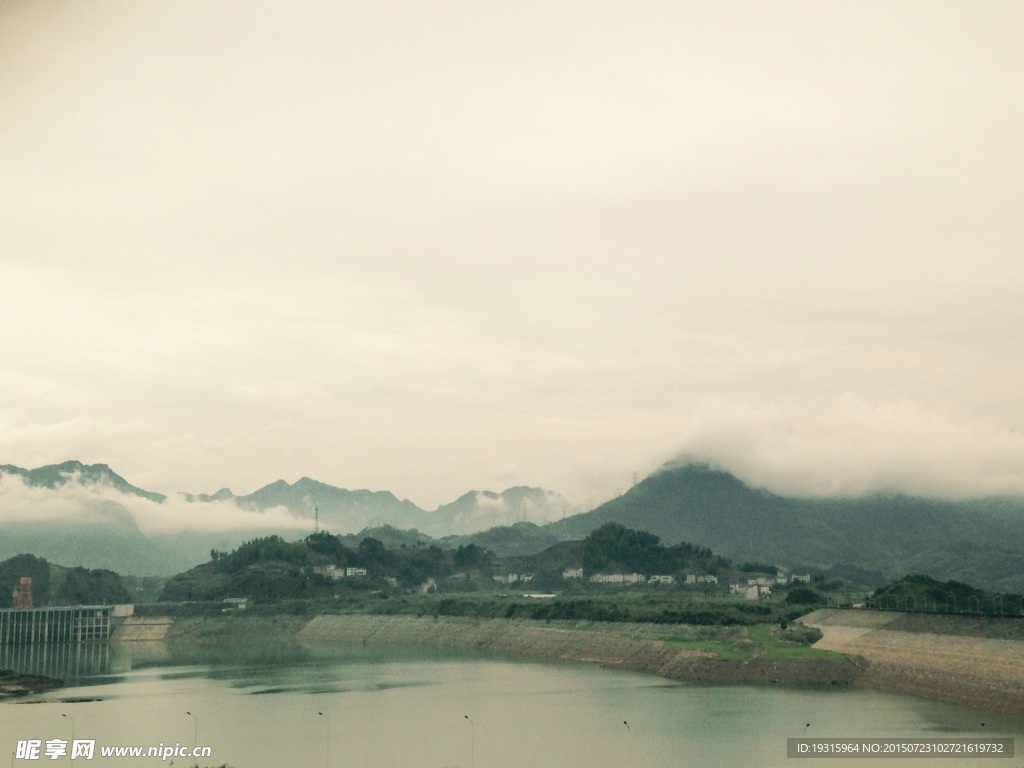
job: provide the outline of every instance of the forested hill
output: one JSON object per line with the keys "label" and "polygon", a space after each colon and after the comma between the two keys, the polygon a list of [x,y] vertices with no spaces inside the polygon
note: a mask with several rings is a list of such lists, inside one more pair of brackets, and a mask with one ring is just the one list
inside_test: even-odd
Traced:
{"label": "forested hill", "polygon": [[602,524],[614,522],[653,533],[667,543],[687,541],[707,547],[737,562],[753,560],[825,569],[842,564],[878,571],[890,578],[912,573],[928,573],[940,579],[955,579],[1001,591],[1020,592],[1024,586],[1024,499],[998,499],[945,501],[906,496],[879,495],[841,499],[802,499],[781,496],[747,486],[731,474],[698,463],[663,469],[595,510],[544,526],[544,531],[559,539],[580,539]]}
{"label": "forested hill", "polygon": [[55,605],[89,605],[125,603],[132,602],[132,598],[118,574],[110,570],[60,566],[30,554],[22,554],[0,562],[0,584],[5,588],[0,591],[0,608],[12,608],[14,604],[10,586],[18,585],[22,577],[31,577],[34,608]]}

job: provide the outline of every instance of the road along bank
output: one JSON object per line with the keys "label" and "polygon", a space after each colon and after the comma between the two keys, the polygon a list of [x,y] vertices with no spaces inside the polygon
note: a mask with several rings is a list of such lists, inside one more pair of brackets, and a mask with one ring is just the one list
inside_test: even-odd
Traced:
{"label": "road along bank", "polygon": [[881,691],[908,694],[932,700],[1005,713],[1019,714],[1024,711],[1024,618],[916,614],[844,609],[822,609],[803,617],[802,622],[822,630],[823,636],[813,647],[859,656],[867,663],[854,681],[857,685]]}

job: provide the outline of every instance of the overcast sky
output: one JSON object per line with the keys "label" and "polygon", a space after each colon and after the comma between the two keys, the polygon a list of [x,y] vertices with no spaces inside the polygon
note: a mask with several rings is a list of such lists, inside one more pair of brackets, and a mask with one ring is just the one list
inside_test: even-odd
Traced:
{"label": "overcast sky", "polygon": [[473,489],[539,484],[585,507],[614,495],[676,455],[706,459],[779,492],[811,494],[896,490],[942,496],[1024,492],[1024,4],[1015,1],[693,2],[140,2],[48,3],[0,0],[0,462],[29,467],[71,459],[106,463],[138,486],[163,492],[251,491],[272,480],[309,476],[341,487],[389,490],[429,509]]}

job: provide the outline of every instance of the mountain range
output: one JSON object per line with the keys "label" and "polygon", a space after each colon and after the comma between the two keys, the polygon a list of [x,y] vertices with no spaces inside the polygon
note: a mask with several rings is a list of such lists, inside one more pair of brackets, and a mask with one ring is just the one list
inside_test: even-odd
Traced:
{"label": "mountain range", "polygon": [[211,549],[228,550],[255,536],[279,535],[287,539],[301,538],[318,527],[336,534],[352,534],[377,525],[416,530],[426,538],[470,534],[497,526],[529,521],[539,525],[562,517],[571,506],[560,494],[538,488],[516,487],[500,492],[472,491],[430,512],[387,491],[347,490],[304,477],[293,483],[277,480],[247,495],[237,496],[226,487],[212,494],[165,496],[133,485],[104,464],[86,465],[76,460],[32,469],[0,464],[0,559],[27,552],[60,563],[113,569],[127,574],[172,575],[207,560]]}
{"label": "mountain range", "polygon": [[[385,541],[434,541],[445,548],[474,543],[502,555],[531,555],[562,541],[578,540],[608,521],[651,532],[668,545],[685,541],[707,548],[738,563],[753,562],[827,572],[867,584],[918,572],[1006,592],[1024,592],[1024,498],[1006,498],[948,501],[901,495],[874,495],[851,498],[793,498],[749,486],[730,473],[700,463],[664,467],[623,494],[590,511],[577,514],[557,492],[519,486],[500,493],[474,490],[429,512],[386,491],[345,490],[304,477],[290,484],[280,479],[242,497],[223,489],[211,495],[160,495],[136,487],[104,465],[68,462],[32,470],[0,465],[0,559],[27,552],[67,565],[111,568],[122,573],[168,575],[207,561],[211,549],[228,550],[253,537],[275,534],[294,541],[317,527],[338,534],[374,535]],[[59,499],[61,515],[52,513]]]}
{"label": "mountain range", "polygon": [[704,546],[737,562],[775,563],[801,569],[872,572],[887,579],[920,572],[944,580],[954,579],[984,588],[1018,593],[1024,591],[1024,498],[997,498],[951,501],[900,495],[877,494],[850,498],[793,498],[750,487],[731,474],[700,463],[664,467],[617,498],[593,510],[546,526],[546,530],[556,539],[577,539],[609,521],[652,532],[668,543],[687,541]]}

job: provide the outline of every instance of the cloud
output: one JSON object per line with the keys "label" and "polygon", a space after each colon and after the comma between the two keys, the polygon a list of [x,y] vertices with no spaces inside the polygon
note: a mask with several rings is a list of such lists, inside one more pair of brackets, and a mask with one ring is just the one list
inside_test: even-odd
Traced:
{"label": "cloud", "polygon": [[162,503],[123,493],[106,484],[85,484],[73,477],[64,485],[55,489],[27,485],[19,475],[0,475],[0,524],[54,522],[79,525],[83,524],[133,526],[150,538],[186,532],[200,533],[251,530],[307,532],[310,521],[297,518],[286,508],[276,507],[257,512],[243,509],[232,500],[212,502],[191,502],[181,496],[170,496]]}
{"label": "cloud", "polygon": [[920,12],[901,4],[815,6],[648,4],[627,15],[593,3],[505,6],[444,4],[405,11],[400,25],[387,5],[358,7],[315,0],[298,8],[257,1],[243,14],[220,4],[0,4],[0,165],[0,250],[4,255],[0,321],[7,329],[0,398],[0,460],[30,467],[68,459],[108,463],[142,487],[164,492],[254,488],[280,477],[313,476],[336,485],[389,489],[428,508],[495,481],[551,486],[588,506],[627,489],[634,473],[656,466],[680,444],[805,493],[893,486],[957,493],[1019,487],[1016,432],[1024,429],[1020,196],[1024,105],[1007,73],[1021,70],[1021,4]]}
{"label": "cloud", "polygon": [[498,495],[493,496],[480,492],[476,493],[473,517],[491,519],[495,525],[526,521],[538,524],[543,524],[561,518],[567,506],[566,500],[558,494],[550,491],[543,491],[542,499],[530,494],[522,497],[517,505],[513,506],[506,497]]}
{"label": "cloud", "polygon": [[991,495],[1024,495],[1024,433],[975,418],[958,417],[947,411],[904,400],[872,401],[852,393],[837,397],[798,401],[782,399],[766,402],[714,400],[706,403],[689,425],[678,460],[703,459],[732,472],[748,482],[781,493],[803,496],[859,495],[873,492],[904,493],[929,497],[964,498]]}

